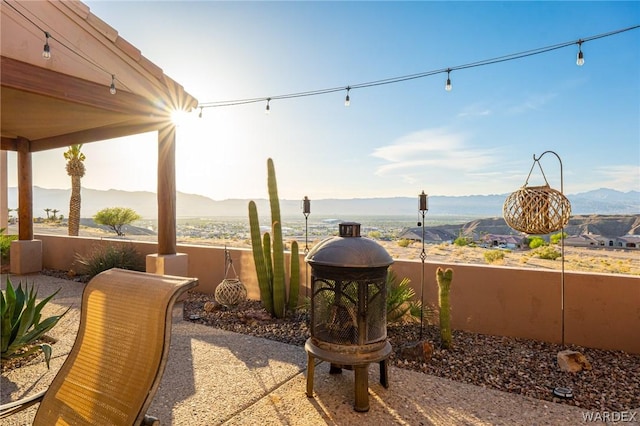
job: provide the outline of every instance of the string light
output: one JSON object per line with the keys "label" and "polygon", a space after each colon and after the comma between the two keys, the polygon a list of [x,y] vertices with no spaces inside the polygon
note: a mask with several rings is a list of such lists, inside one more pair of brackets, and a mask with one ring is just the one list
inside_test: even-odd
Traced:
{"label": "string light", "polygon": [[44,32],[45,36],[45,42],[42,54],[42,56],[45,60],[49,60],[51,58],[50,47],[48,41],[50,37],[50,34],[46,31]]}
{"label": "string light", "polygon": [[266,101],[267,101],[266,103],[265,114],[270,114],[270,102],[271,98],[267,98]]}
{"label": "string light", "polygon": [[[565,42],[493,58],[451,67],[373,81],[350,85],[348,89],[364,88],[397,83],[444,73],[448,73],[448,80],[450,80],[450,72],[453,71],[472,68],[500,63],[520,59],[545,53],[575,45],[577,41]],[[254,98],[206,102],[199,104],[199,107],[208,108],[216,108],[242,105],[267,101],[266,97],[258,97]],[[320,95],[337,92],[345,90],[345,86],[336,87],[272,96],[267,99],[288,99]],[[640,24],[634,26],[620,29],[580,39],[580,43],[612,36],[640,28]]]}
{"label": "string light", "polygon": [[451,81],[450,79],[450,75],[451,69],[447,69],[447,78],[445,88],[446,91],[451,91],[452,89]]}
{"label": "string light", "polygon": [[584,57],[581,47],[583,41],[581,40],[579,40],[577,44],[578,44],[579,50],[577,57],[576,63],[579,67],[580,66],[584,65]]}
{"label": "string light", "polygon": [[[45,42],[42,54],[42,57],[47,60],[51,58],[51,50],[48,42],[49,38],[57,42],[56,47],[61,46],[102,72],[112,76],[112,81],[110,87],[110,91],[112,94],[116,94],[115,81],[115,76],[108,70],[92,59],[77,51],[77,48],[67,41],[67,44],[57,38],[48,31],[45,30],[21,11],[14,7],[17,5],[33,16],[33,12],[28,9],[25,5],[18,2],[11,3],[6,0],[1,1],[32,25],[45,34]],[[119,80],[120,85],[126,89],[128,88]],[[42,21],[41,19],[36,16],[36,20]]]}
{"label": "string light", "polygon": [[346,88],[347,92],[345,99],[345,104],[344,102],[345,107],[349,107],[350,105],[350,97],[349,93],[351,88],[349,86]]}
{"label": "string light", "polygon": [[[541,54],[578,44],[579,48],[576,61],[577,65],[582,66],[584,62],[584,56],[580,46],[586,42],[619,34],[640,28],[640,24],[629,27],[620,29],[580,39],[576,41],[566,42],[521,52],[452,67],[396,77],[352,85],[347,87],[347,95],[345,99],[346,107],[350,103],[349,90],[353,88],[365,88],[401,82],[430,76],[446,72],[447,80],[446,91],[451,90],[450,77],[451,71],[459,70],[495,64]],[[263,97],[235,100],[217,101],[201,103],[198,107],[202,110],[203,108],[224,107],[267,101],[266,114],[270,109],[269,102],[273,99],[287,99],[325,94],[346,90],[344,86],[274,96],[267,98]],[[54,40],[60,45],[98,69],[112,76],[112,82],[110,88],[111,93],[115,93],[115,76],[101,65],[70,47],[46,31],[14,6],[19,4],[23,9],[28,10],[18,2],[12,3],[6,0],[1,1],[12,9],[35,27],[44,33],[46,38],[42,55],[44,59],[49,59],[51,54],[48,39]]]}
{"label": "string light", "polygon": [[201,118],[202,118],[203,110],[203,109],[201,106],[200,109],[198,117]]}

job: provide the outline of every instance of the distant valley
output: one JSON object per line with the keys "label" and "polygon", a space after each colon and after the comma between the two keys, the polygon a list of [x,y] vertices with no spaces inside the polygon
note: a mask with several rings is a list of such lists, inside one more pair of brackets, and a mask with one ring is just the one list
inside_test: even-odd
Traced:
{"label": "distant valley", "polygon": [[[334,199],[311,200],[311,213],[317,218],[322,217],[349,220],[354,217],[373,216],[418,216],[418,196],[414,197]],[[566,195],[572,206],[572,215],[635,215],[640,213],[640,191],[622,192],[610,189],[599,189],[582,193]],[[502,217],[502,206],[508,194],[449,196],[429,196],[429,216],[446,217],[487,218]],[[99,210],[108,207],[120,206],[132,208],[146,219],[157,219],[157,201],[156,194],[151,192],[134,192],[118,190],[98,190],[82,188],[82,217],[91,217]],[[233,199],[218,201],[199,195],[178,192],[176,206],[177,218],[202,217],[243,217],[247,215],[248,199]],[[59,214],[67,216],[70,190],[33,187],[34,217],[46,217],[45,209],[57,209]],[[301,216],[301,200],[281,200],[282,216]],[[11,187],[8,191],[8,206],[14,210],[17,206],[17,188]],[[268,199],[256,199],[259,213],[264,216],[269,213]]]}

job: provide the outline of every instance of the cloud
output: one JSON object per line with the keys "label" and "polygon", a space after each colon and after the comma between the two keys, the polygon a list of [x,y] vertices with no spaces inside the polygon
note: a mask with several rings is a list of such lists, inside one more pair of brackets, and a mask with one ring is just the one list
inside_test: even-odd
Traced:
{"label": "cloud", "polygon": [[508,109],[508,114],[520,114],[532,110],[537,110],[549,102],[557,96],[555,93],[548,93],[542,94],[531,95],[525,100],[521,103],[513,106]]}
{"label": "cloud", "polygon": [[457,134],[450,134],[442,129],[430,129],[416,132],[415,132],[400,138],[390,145],[375,149],[371,155],[391,162],[402,162],[412,160],[417,156],[421,156],[428,153],[441,152],[445,150],[456,149],[462,144],[464,136]]}
{"label": "cloud", "polygon": [[631,190],[640,191],[640,165],[609,165],[596,167],[595,172],[594,181],[595,187],[602,187],[613,188],[622,191],[629,191]]}
{"label": "cloud", "polygon": [[437,173],[461,175],[476,172],[484,172],[498,161],[496,157],[497,149],[472,148],[468,142],[469,136],[461,133],[449,132],[445,129],[429,129],[409,134],[398,139],[389,145],[377,148],[371,155],[386,161],[376,169],[376,176],[394,176],[399,177],[404,181],[410,183],[420,180],[420,176],[427,174],[432,175]]}
{"label": "cloud", "polygon": [[492,114],[492,110],[483,106],[479,104],[474,104],[464,108],[457,116],[461,118],[466,117],[475,117],[488,116]]}

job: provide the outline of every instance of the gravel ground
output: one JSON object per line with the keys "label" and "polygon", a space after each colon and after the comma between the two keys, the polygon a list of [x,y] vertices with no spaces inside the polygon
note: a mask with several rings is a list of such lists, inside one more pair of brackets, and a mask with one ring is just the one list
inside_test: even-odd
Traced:
{"label": "gravel ground", "polygon": [[[386,332],[394,350],[390,358],[390,365],[461,382],[549,401],[571,405],[589,410],[610,411],[628,411],[640,408],[640,356],[618,351],[600,350],[570,345],[564,348],[558,344],[522,339],[477,334],[461,331],[453,331],[453,350],[446,350],[438,347],[439,331],[435,326],[425,325],[420,338],[420,324],[389,325]],[[184,318],[221,329],[261,337],[302,347],[309,336],[307,314],[302,312],[284,319],[272,319],[262,307],[260,301],[247,301],[232,309],[225,308],[215,303],[212,295],[191,292],[184,301]],[[563,372],[557,367],[556,354],[563,349],[571,349],[583,353],[594,369],[575,373]],[[433,342],[434,348],[430,362],[417,362],[404,358],[400,352],[401,346],[422,340]],[[572,399],[562,399],[553,396],[552,391],[556,387],[570,387],[574,395]],[[212,302],[214,307],[209,313],[204,310],[205,302]]]}

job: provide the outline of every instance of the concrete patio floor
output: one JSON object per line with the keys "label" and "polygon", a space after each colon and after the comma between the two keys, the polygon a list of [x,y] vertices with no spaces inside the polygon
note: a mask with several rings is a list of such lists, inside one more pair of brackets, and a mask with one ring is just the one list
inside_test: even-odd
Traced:
{"label": "concrete patio floor", "polygon": [[[353,425],[366,423],[377,425],[575,425],[585,423],[582,409],[483,388],[393,367],[389,369],[390,387],[386,389],[380,385],[377,365],[369,368],[369,395],[370,409],[366,414],[353,411],[354,389],[354,372],[346,371],[339,375],[329,375],[329,364],[322,362],[315,367],[314,398],[306,397],[306,355],[304,348],[221,330],[182,320],[182,304],[175,306],[169,360],[160,386],[148,413],[158,417],[163,425]],[[21,280],[36,284],[40,296],[45,296],[61,288],[44,315],[56,314],[71,306],[71,310],[49,334],[57,340],[50,370],[40,361],[2,375],[0,403],[5,403],[46,388],[62,364],[74,341],[77,331],[81,294],[84,284],[37,274],[26,276],[11,276],[14,286]],[[3,420],[3,425],[31,425],[37,406]],[[4,290],[6,274],[0,278]]]}

